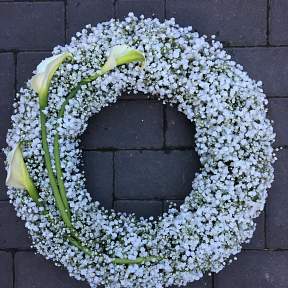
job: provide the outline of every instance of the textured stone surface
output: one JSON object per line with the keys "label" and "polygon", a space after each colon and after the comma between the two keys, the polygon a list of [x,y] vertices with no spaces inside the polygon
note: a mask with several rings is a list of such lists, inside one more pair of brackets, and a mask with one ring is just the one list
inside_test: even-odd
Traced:
{"label": "textured stone surface", "polygon": [[275,134],[276,132],[276,137],[275,146],[281,146],[288,145],[288,127],[287,123],[288,107],[288,98],[283,98],[275,99],[275,98],[270,100],[269,105],[269,117],[274,121],[273,126]]}
{"label": "textured stone surface", "polygon": [[259,48],[235,48],[227,50],[232,54],[234,60],[236,60],[239,64],[243,65],[245,70],[247,71],[250,76],[257,80],[261,80],[263,82],[264,92],[271,96],[287,96],[288,86],[288,69],[284,68],[288,66],[288,48],[284,47],[275,47],[271,48],[265,47]]}
{"label": "textured stone surface", "polygon": [[1,93],[0,100],[0,113],[1,117],[0,126],[0,171],[0,200],[7,199],[6,195],[5,180],[6,174],[3,161],[4,159],[4,154],[2,151],[3,148],[6,147],[6,138],[7,130],[10,126],[10,118],[12,111],[12,104],[14,96],[15,74],[15,64],[14,57],[12,53],[0,53],[0,89]]}
{"label": "textured stone surface", "polygon": [[277,152],[277,156],[278,160],[274,165],[275,169],[275,180],[270,191],[268,200],[267,211],[267,241],[268,247],[274,249],[279,248],[283,248],[288,249],[288,195],[287,191],[288,183],[288,164],[288,150],[286,149],[281,151]]}
{"label": "textured stone surface", "polygon": [[113,200],[113,153],[109,152],[104,152],[86,151],[83,156],[84,156],[84,168],[85,174],[87,181],[87,188],[93,200],[100,201],[101,205],[108,209],[112,208]]}
{"label": "textured stone surface", "polygon": [[133,12],[136,16],[144,15],[146,17],[156,17],[162,20],[164,19],[164,15],[165,11],[164,2],[163,0],[145,0],[145,5],[143,5],[143,1],[141,0],[120,0],[117,2],[116,11],[116,16],[120,18],[126,17],[127,16],[129,12]]}
{"label": "textured stone surface", "polygon": [[6,252],[0,251],[0,287],[3,288],[13,288],[13,261],[12,254],[8,252]]}
{"label": "textured stone surface", "polygon": [[80,288],[90,288],[86,283],[77,281],[69,277],[68,273],[60,268],[55,266],[53,263],[47,260],[43,257],[39,255],[35,255],[31,252],[18,252],[15,256],[15,288]]}
{"label": "textured stone surface", "polygon": [[167,0],[167,18],[175,17],[177,22],[178,23],[184,26],[193,25],[191,26],[202,34],[212,35],[213,34],[217,35],[219,39],[227,44],[234,45],[257,45],[266,43],[266,25],[267,2],[266,0],[233,0],[235,1],[225,0]]}
{"label": "textured stone surface", "polygon": [[259,288],[286,288],[288,281],[288,273],[286,273],[288,262],[288,251],[248,251],[246,252],[242,252],[237,261],[229,266],[221,272],[215,276],[215,288],[231,287],[236,288],[252,287]]}
{"label": "textured stone surface", "polygon": [[25,84],[29,78],[30,79],[33,75],[32,71],[36,70],[37,65],[45,58],[51,56],[51,53],[47,52],[22,52],[17,54],[17,85],[18,90],[21,87],[25,87]]}
{"label": "textured stone surface", "polygon": [[59,44],[63,43],[65,34],[64,25],[64,17],[65,13],[64,8],[64,3],[56,1],[46,2],[28,2],[9,3],[0,3],[0,26],[2,27],[0,30],[0,49],[15,49],[19,50],[24,49],[36,50],[43,49],[50,49]]}
{"label": "textured stone surface", "polygon": [[199,169],[198,157],[194,151],[171,151],[167,152],[159,151],[122,151],[115,154],[115,194],[116,198],[121,199],[182,199],[191,191],[191,185],[195,172]]}
{"label": "textured stone surface", "polygon": [[114,9],[113,0],[67,0],[67,35],[69,39],[77,32],[83,29],[85,25],[90,24],[94,26],[98,23],[109,20],[114,17]]}
{"label": "textured stone surface", "polygon": [[83,146],[86,149],[109,148],[114,148],[118,149],[125,148],[161,148],[163,144],[163,120],[162,113],[163,109],[161,104],[157,102],[153,102],[148,100],[149,101],[136,101],[138,102],[125,101],[119,102],[102,110],[101,112],[90,119],[88,128],[84,135]]}
{"label": "textured stone surface", "polygon": [[14,248],[24,248],[26,249],[31,247],[31,241],[28,236],[28,232],[26,231],[23,221],[16,217],[16,213],[12,205],[5,201],[1,201],[0,204],[0,249]]}
{"label": "textured stone surface", "polygon": [[194,145],[194,140],[195,128],[193,123],[187,119],[183,113],[178,112],[176,108],[174,107],[170,107],[168,106],[166,110],[166,123],[167,127],[165,137],[166,142],[166,146],[171,147],[193,147]]}
{"label": "textured stone surface", "polygon": [[270,1],[270,33],[269,38],[270,44],[277,45],[287,45],[288,43],[288,32],[287,28],[288,24],[288,19],[287,15],[288,7],[288,1],[284,0],[272,0],[274,1]]}

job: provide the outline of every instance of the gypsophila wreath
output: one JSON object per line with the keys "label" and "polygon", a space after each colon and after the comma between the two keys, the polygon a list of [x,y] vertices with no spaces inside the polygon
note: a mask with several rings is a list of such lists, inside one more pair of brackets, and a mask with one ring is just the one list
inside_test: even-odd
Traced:
{"label": "gypsophila wreath", "polygon": [[[18,93],[12,118],[13,125],[7,136],[7,175],[8,194],[17,211],[17,215],[25,221],[37,252],[67,268],[71,276],[88,282],[90,286],[121,287],[168,287],[172,285],[184,285],[202,277],[204,273],[219,272],[232,256],[240,252],[242,244],[249,241],[255,228],[253,220],[263,209],[267,192],[273,179],[272,163],[275,159],[272,146],[275,136],[270,122],[267,118],[266,99],[260,83],[250,79],[241,66],[232,61],[219,42],[194,33],[191,27],[182,28],[175,24],[173,19],[160,23],[158,19],[137,19],[132,13],[123,21],[112,20],[93,27],[89,25],[74,37],[69,45],[55,47],[54,56],[44,60],[38,65],[36,73]],[[117,100],[123,91],[142,92],[157,95],[162,102],[177,106],[196,127],[196,148],[202,167],[192,183],[192,190],[179,210],[173,206],[157,220],[140,218],[105,210],[98,202],[93,202],[85,187],[85,178],[79,167],[81,156],[78,138],[86,128],[89,117]]]}

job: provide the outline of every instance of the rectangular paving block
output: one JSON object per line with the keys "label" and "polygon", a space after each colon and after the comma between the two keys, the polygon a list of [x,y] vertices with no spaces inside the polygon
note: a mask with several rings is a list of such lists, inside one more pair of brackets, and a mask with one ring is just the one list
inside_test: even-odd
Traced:
{"label": "rectangular paving block", "polygon": [[228,45],[262,45],[266,43],[266,28],[267,0],[236,0],[232,1],[228,0],[166,0],[166,12],[168,18],[175,17],[177,23],[183,26],[191,26],[201,34],[216,35],[218,39]]}
{"label": "rectangular paving block", "polygon": [[13,261],[12,254],[8,252],[0,251],[0,287],[3,288],[13,288]]}
{"label": "rectangular paving block", "polygon": [[182,199],[191,192],[191,184],[195,174],[199,168],[199,162],[197,154],[193,151],[175,151],[168,151],[170,152],[160,151],[120,151],[115,153],[115,195],[117,199]]}
{"label": "rectangular paving block", "polygon": [[266,225],[267,233],[267,244],[269,248],[277,249],[278,248],[283,248],[288,249],[288,195],[287,191],[288,183],[288,165],[287,167],[288,159],[288,150],[284,149],[277,152],[277,157],[278,159],[274,165],[275,171],[275,179],[269,194],[267,206],[267,221]]}
{"label": "rectangular paving block", "polygon": [[43,256],[35,254],[31,252],[19,252],[15,254],[15,288],[53,288],[89,288],[88,284],[76,280],[72,278],[68,275],[67,271],[59,267],[57,267],[50,261],[46,260]]}
{"label": "rectangular paving block", "polygon": [[194,141],[195,129],[195,125],[191,121],[187,119],[185,115],[177,110],[177,108],[168,106],[166,108],[166,125],[165,142],[167,147],[194,147],[195,143]]}
{"label": "rectangular paving block", "polygon": [[286,0],[272,0],[274,1],[269,1],[270,7],[270,13],[269,17],[270,23],[269,43],[273,45],[287,45],[288,43],[288,29],[287,31],[288,21],[287,13],[288,7],[288,1]]}
{"label": "rectangular paving block", "polygon": [[288,278],[287,268],[288,266],[288,251],[244,251],[238,256],[238,260],[227,267],[218,274],[215,275],[215,283],[214,288],[247,288],[287,288]]}
{"label": "rectangular paving block", "polygon": [[107,107],[90,119],[88,128],[87,129],[83,136],[83,147],[86,149],[112,148],[110,149],[155,148],[161,148],[163,145],[163,111],[161,103],[149,101],[122,101]]}
{"label": "rectangular paving block", "polygon": [[12,249],[22,248],[29,249],[31,245],[31,241],[29,237],[23,222],[20,218],[17,217],[13,206],[7,201],[1,201],[0,204],[0,249],[5,249],[14,248]]}
{"label": "rectangular paving block", "polygon": [[232,58],[237,61],[237,63],[241,64],[251,77],[256,80],[260,80],[263,82],[264,92],[269,96],[287,96],[288,86],[288,71],[286,68],[288,64],[288,48],[284,47],[261,47],[253,48],[237,48],[229,49],[228,52],[233,56]]}
{"label": "rectangular paving block", "polygon": [[83,168],[85,172],[87,187],[88,191],[92,197],[93,201],[99,201],[101,205],[108,209],[112,209],[113,199],[113,153],[109,152],[105,152],[85,151],[83,156],[84,164]]}
{"label": "rectangular paving block", "polygon": [[0,49],[15,49],[19,50],[23,49],[28,50],[39,50],[50,49],[59,44],[63,44],[65,36],[64,25],[64,16],[65,14],[63,2],[53,1],[55,2],[26,2],[4,3],[0,3],[0,26],[2,27],[0,31]]}
{"label": "rectangular paving block", "polygon": [[248,244],[244,244],[243,247],[245,249],[264,249],[265,247],[265,213],[266,212],[262,211],[260,216],[253,220],[256,224],[256,228],[255,230],[252,238]]}
{"label": "rectangular paving block", "polygon": [[269,104],[268,106],[269,108],[268,112],[269,118],[273,120],[273,124],[274,132],[276,133],[276,137],[275,146],[279,146],[288,145],[288,127],[287,123],[288,107],[288,98],[272,98],[274,99],[269,99]]}
{"label": "rectangular paving block", "polygon": [[21,52],[17,54],[17,77],[16,81],[18,90],[21,87],[25,87],[24,84],[33,76],[32,71],[36,70],[37,66],[41,61],[47,57],[51,57],[49,56],[53,55],[49,52]]}
{"label": "rectangular paving block", "polygon": [[142,4],[144,4],[142,0],[119,0],[117,1],[116,10],[116,14],[117,18],[123,18],[127,16],[129,12],[133,12],[136,16],[144,15],[146,18],[150,17],[154,18],[155,17],[162,20],[164,19],[165,10],[164,3],[165,5],[165,0],[145,0],[145,5]]}
{"label": "rectangular paving block", "polygon": [[151,216],[156,217],[161,215],[162,211],[162,202],[160,201],[150,201],[130,200],[118,200],[114,202],[114,208],[116,211],[129,213],[127,214],[135,213],[136,216],[141,217],[147,217],[147,218]]}
{"label": "rectangular paving block", "polygon": [[114,17],[114,0],[84,0],[86,1],[78,0],[67,0],[67,34],[70,39],[76,32],[80,31],[85,28],[85,25],[90,24],[95,27],[97,23],[109,20]]}
{"label": "rectangular paving block", "polygon": [[6,192],[5,180],[6,176],[6,172],[4,168],[4,154],[2,151],[3,148],[6,147],[6,137],[7,131],[10,126],[10,119],[13,109],[12,105],[14,97],[15,73],[15,64],[14,57],[12,53],[0,53],[0,89],[1,93],[0,102],[0,113],[1,117],[0,126],[0,200],[7,199]]}

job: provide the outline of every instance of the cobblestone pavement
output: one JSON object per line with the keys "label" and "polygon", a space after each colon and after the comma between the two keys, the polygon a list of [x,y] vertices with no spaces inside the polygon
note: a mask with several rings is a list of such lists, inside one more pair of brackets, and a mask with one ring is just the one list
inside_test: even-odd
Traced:
{"label": "cobblestone pavement", "polygon": [[[274,126],[278,136],[275,146],[285,146],[278,154],[278,161],[275,165],[275,181],[270,193],[265,213],[257,220],[258,224],[253,240],[238,257],[239,259],[222,272],[188,286],[193,288],[288,288],[288,282],[288,165],[288,127],[287,123],[288,99],[288,0],[282,0],[117,0],[78,0],[24,1],[0,0],[0,148],[5,147],[5,135],[8,127],[14,93],[31,75],[32,70],[43,57],[47,56],[55,45],[64,43],[85,24],[94,24],[115,17],[123,17],[130,11],[147,16],[156,16],[161,19],[173,17],[182,25],[191,25],[201,33],[216,34],[236,60],[243,65],[252,77],[263,80],[265,90],[269,98],[269,115],[275,121]],[[104,110],[90,121],[88,130],[83,137],[84,159],[89,189],[94,199],[100,200],[105,207],[125,211],[134,212],[139,215],[157,215],[167,209],[169,200],[174,200],[179,204],[189,192],[191,181],[199,166],[197,156],[193,148],[194,127],[174,109],[166,107],[154,100],[149,100],[143,95],[132,96],[123,95],[122,99],[115,105]],[[3,167],[3,156],[1,153],[0,189],[0,288],[84,288],[88,285],[69,278],[67,272],[57,268],[40,256],[35,256],[30,247],[30,242],[22,222],[16,218],[16,213],[8,203],[4,182],[6,177]]]}

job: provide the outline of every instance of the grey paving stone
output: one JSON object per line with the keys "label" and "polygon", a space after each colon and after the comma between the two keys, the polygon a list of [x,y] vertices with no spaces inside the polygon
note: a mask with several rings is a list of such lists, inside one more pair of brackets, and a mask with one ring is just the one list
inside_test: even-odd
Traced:
{"label": "grey paving stone", "polygon": [[256,224],[256,229],[251,240],[248,244],[244,244],[243,247],[245,249],[264,249],[265,247],[265,212],[263,211],[259,217],[254,220]]}
{"label": "grey paving stone", "polygon": [[61,268],[57,267],[40,255],[36,255],[31,252],[18,252],[15,256],[15,288],[53,288],[90,288],[86,283],[78,281],[69,277],[68,273]]}
{"label": "grey paving stone", "polygon": [[0,33],[0,49],[28,49],[33,50],[50,49],[59,44],[63,44],[65,35],[64,30],[64,2],[16,2],[14,3],[0,3],[0,24],[1,28]]}
{"label": "grey paving stone", "polygon": [[287,14],[288,6],[288,2],[285,0],[274,0],[269,2],[270,4],[270,29],[269,40],[270,44],[277,45],[284,45],[288,44],[288,30],[287,32],[288,20]]}
{"label": "grey paving stone", "polygon": [[26,230],[22,221],[16,215],[16,213],[12,205],[7,202],[9,201],[1,201],[0,204],[0,249],[17,248],[24,248],[26,249],[31,247],[31,241],[28,236],[28,232]]}
{"label": "grey paving stone", "polygon": [[162,104],[153,102],[149,100],[150,101],[122,101],[104,109],[98,114],[91,118],[87,130],[83,136],[83,147],[86,149],[109,148],[115,148],[119,149],[124,148],[161,148],[163,144],[163,121]]}
{"label": "grey paving stone", "polygon": [[115,196],[119,199],[182,199],[191,191],[191,184],[195,174],[198,171],[199,167],[198,157],[194,151],[169,151],[168,153],[163,151],[121,151],[115,153]]}
{"label": "grey paving stone", "polygon": [[166,122],[167,127],[165,137],[166,135],[166,146],[171,147],[193,147],[195,143],[194,141],[195,129],[195,125],[190,121],[186,118],[184,114],[177,111],[177,108],[167,106],[166,113]]}
{"label": "grey paving stone", "polygon": [[24,85],[33,75],[32,73],[40,62],[47,57],[51,56],[51,52],[22,52],[17,54],[17,84],[18,90],[20,87],[24,87]]}
{"label": "grey paving stone", "polygon": [[287,96],[288,86],[288,69],[286,68],[288,64],[288,48],[284,47],[260,47],[256,48],[234,48],[228,50],[233,57],[239,64],[243,65],[245,69],[251,77],[257,80],[261,80],[263,83],[264,91],[270,96]]}
{"label": "grey paving stone", "polygon": [[6,172],[4,168],[4,154],[2,151],[3,148],[6,147],[6,137],[7,131],[10,126],[10,120],[11,114],[13,109],[12,104],[14,96],[15,68],[14,57],[12,53],[0,53],[0,89],[1,93],[0,102],[0,113],[1,117],[0,126],[0,183],[0,200],[7,199],[6,192],[5,180],[6,176]]}
{"label": "grey paving stone", "polygon": [[288,251],[276,251],[272,252],[268,251],[245,251],[240,254],[237,261],[233,263],[221,272],[215,276],[215,288],[222,288],[226,287],[241,288],[287,288],[288,276],[287,270],[288,264]]}
{"label": "grey paving stone", "polygon": [[149,201],[129,200],[116,200],[114,204],[114,209],[117,211],[121,212],[125,212],[129,214],[134,212],[136,216],[141,217],[141,216],[145,217],[149,217],[151,216],[156,217],[161,215],[162,211],[162,202],[160,201]]}
{"label": "grey paving stone", "polygon": [[170,200],[171,199],[163,201],[163,212],[167,212],[169,208],[171,203],[173,203],[173,205],[176,204],[176,207],[179,209],[182,204],[183,204],[184,200],[172,200],[174,199]]}
{"label": "grey paving stone", "polygon": [[162,20],[164,19],[165,8],[164,5],[165,0],[145,0],[145,5],[143,5],[143,1],[141,0],[120,0],[117,2],[116,15],[119,18],[123,18],[127,16],[129,12],[133,12],[136,16],[144,15],[146,17],[158,18]]}
{"label": "grey paving stone", "polygon": [[112,208],[113,198],[113,153],[109,152],[105,152],[85,151],[83,156],[84,162],[84,169],[86,177],[87,188],[94,201],[99,201],[101,205],[108,209]]}
{"label": "grey paving stone", "polygon": [[275,98],[269,100],[269,112],[268,114],[270,118],[274,121],[273,126],[276,136],[275,146],[279,146],[288,145],[288,127],[287,123],[288,107],[288,98],[283,98],[275,99]]}
{"label": "grey paving stone", "polygon": [[266,43],[266,22],[267,4],[266,0],[256,0],[252,1],[246,0],[233,0],[235,1],[225,0],[166,0],[167,18],[176,17],[176,22],[183,26],[188,26],[192,25],[193,29],[198,31],[201,34],[205,34],[209,35],[213,34],[217,35],[219,40],[223,41],[227,44],[232,45],[257,45]]}
{"label": "grey paving stone", "polygon": [[288,217],[287,219],[288,211],[288,196],[287,192],[288,182],[288,165],[287,167],[288,159],[288,149],[277,152],[277,157],[278,159],[274,165],[275,169],[275,180],[269,193],[267,208],[267,243],[268,247],[273,249],[280,248],[288,248]]}
{"label": "grey paving stone", "polygon": [[12,254],[8,252],[0,251],[0,287],[3,288],[13,288],[13,263]]}
{"label": "grey paving stone", "polygon": [[92,26],[96,26],[96,24],[105,21],[107,21],[114,17],[114,7],[113,0],[87,0],[83,1],[79,0],[67,0],[67,34],[70,39],[73,35],[77,32],[82,30],[87,24],[91,24]]}

